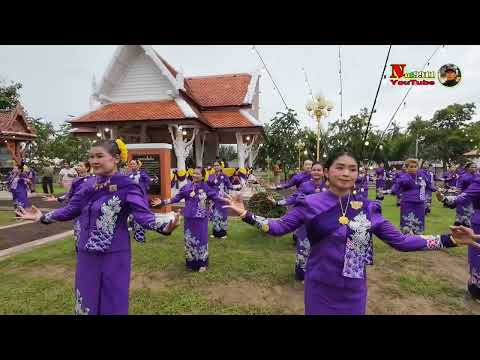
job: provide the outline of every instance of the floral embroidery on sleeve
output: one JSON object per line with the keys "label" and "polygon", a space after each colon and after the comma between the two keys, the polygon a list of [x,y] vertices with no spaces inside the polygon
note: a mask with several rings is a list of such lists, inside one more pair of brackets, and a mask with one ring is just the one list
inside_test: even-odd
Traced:
{"label": "floral embroidery on sleeve", "polygon": [[50,224],[55,222],[55,221],[52,217],[54,210],[43,214],[41,218],[41,222],[45,224]]}
{"label": "floral embroidery on sleeve", "polygon": [[421,235],[422,238],[426,240],[426,249],[432,250],[444,248],[444,246],[442,242],[441,241],[441,236],[439,235]]}

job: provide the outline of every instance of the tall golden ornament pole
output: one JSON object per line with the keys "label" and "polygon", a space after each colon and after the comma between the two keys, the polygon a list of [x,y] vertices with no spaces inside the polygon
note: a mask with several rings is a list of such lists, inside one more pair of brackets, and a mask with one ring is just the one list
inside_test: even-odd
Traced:
{"label": "tall golden ornament pole", "polygon": [[320,160],[319,147],[320,149],[320,118],[317,118],[317,155],[316,159],[318,163]]}
{"label": "tall golden ornament pole", "polygon": [[313,99],[306,104],[306,109],[310,116],[316,120],[317,122],[317,161],[320,161],[320,140],[321,132],[320,123],[323,117],[326,118],[331,110],[333,109],[333,104],[322,96],[318,95],[311,98]]}

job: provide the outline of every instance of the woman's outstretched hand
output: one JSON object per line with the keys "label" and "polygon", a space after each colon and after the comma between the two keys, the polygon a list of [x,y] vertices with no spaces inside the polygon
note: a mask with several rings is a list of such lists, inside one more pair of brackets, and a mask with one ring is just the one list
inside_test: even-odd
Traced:
{"label": "woman's outstretched hand", "polygon": [[444,198],[445,200],[445,195],[442,193],[443,189],[438,189],[436,193],[435,192],[438,201],[443,202]]}
{"label": "woman's outstretched hand", "polygon": [[475,241],[476,237],[474,231],[470,228],[463,226],[450,226],[454,240],[460,245],[467,245],[476,246],[474,247],[480,248],[480,244]]}
{"label": "woman's outstretched hand", "polygon": [[180,212],[176,212],[175,215],[174,219],[169,222],[167,226],[163,231],[163,232],[168,234],[170,233],[180,225]]}
{"label": "woman's outstretched hand", "polygon": [[39,209],[34,206],[32,206],[31,211],[27,212],[24,208],[20,207],[15,211],[19,218],[23,219],[24,220],[36,221],[40,221],[42,214],[42,213]]}
{"label": "woman's outstretched hand", "polygon": [[163,201],[161,199],[157,198],[151,200],[151,203],[153,207],[161,207],[163,205]]}
{"label": "woman's outstretched hand", "polygon": [[226,193],[226,197],[221,198],[227,205],[221,206],[224,208],[229,208],[233,210],[236,214],[240,216],[241,215],[245,212],[245,207],[242,199],[242,195],[238,194],[233,197],[227,194]]}
{"label": "woman's outstretched hand", "polygon": [[272,195],[269,195],[267,198],[267,199],[271,204],[276,205],[277,205],[277,201],[274,199]]}

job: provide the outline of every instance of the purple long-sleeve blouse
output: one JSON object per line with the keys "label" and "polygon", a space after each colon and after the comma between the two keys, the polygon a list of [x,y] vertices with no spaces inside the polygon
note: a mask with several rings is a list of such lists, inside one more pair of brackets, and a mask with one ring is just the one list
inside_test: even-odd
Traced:
{"label": "purple long-sleeve blouse", "polygon": [[154,214],[150,211],[142,188],[123,174],[118,173],[110,177],[98,176],[88,178],[81,188],[70,200],[67,206],[49,212],[42,215],[41,222],[47,224],[57,221],[67,221],[78,217],[79,229],[78,251],[108,253],[123,251],[130,251],[131,247],[127,221],[128,216],[132,215],[137,223],[146,229],[169,235],[162,232],[168,224],[157,220]]}
{"label": "purple long-sleeve blouse", "polygon": [[394,248],[401,251],[415,251],[456,246],[447,235],[434,235],[428,236],[404,235],[381,214],[381,207],[377,202],[365,200],[357,195],[351,197],[349,204],[346,196],[341,199],[343,206],[347,206],[346,215],[350,220],[347,226],[340,224],[338,220],[342,214],[338,196],[329,191],[307,196],[285,215],[278,219],[267,219],[248,212],[242,221],[256,226],[271,235],[279,236],[292,232],[302,225],[306,226],[307,232],[311,245],[311,251],[307,268],[307,278],[336,286],[354,287],[359,286],[363,288],[365,279],[365,266],[373,264],[373,256],[372,235],[375,235]]}
{"label": "purple long-sleeve blouse", "polygon": [[233,185],[232,185],[228,176],[222,173],[219,174],[216,173],[209,175],[207,182],[208,186],[220,193],[228,193],[228,190],[230,190],[234,189]]}
{"label": "purple long-sleeve blouse", "polygon": [[127,174],[128,177],[134,182],[142,187],[145,193],[149,191],[152,181],[152,180],[145,171],[141,170],[137,171],[132,171],[128,173]]}
{"label": "purple long-sleeve blouse", "polygon": [[396,190],[402,194],[402,201],[415,202],[422,202],[426,200],[425,195],[427,191],[435,192],[436,190],[430,181],[429,177],[423,172],[420,171],[415,174],[404,173],[399,175],[396,182]]}
{"label": "purple long-sleeve blouse", "polygon": [[318,185],[311,179],[302,183],[299,187],[296,192],[286,199],[280,200],[276,204],[284,206],[294,205],[297,201],[301,201],[306,195],[322,192],[327,190],[326,184],[322,180]]}
{"label": "purple long-sleeve blouse", "polygon": [[203,181],[197,184],[193,183],[186,184],[182,187],[177,195],[170,199],[163,200],[160,206],[170,204],[177,203],[183,199],[185,199],[185,205],[183,213],[183,216],[189,218],[204,218],[208,217],[208,207],[207,200],[220,201],[217,191],[204,182]]}
{"label": "purple long-sleeve blouse", "polygon": [[277,189],[286,189],[290,188],[294,186],[298,189],[303,182],[307,181],[311,178],[311,174],[308,172],[303,171],[293,176],[284,184],[277,187]]}

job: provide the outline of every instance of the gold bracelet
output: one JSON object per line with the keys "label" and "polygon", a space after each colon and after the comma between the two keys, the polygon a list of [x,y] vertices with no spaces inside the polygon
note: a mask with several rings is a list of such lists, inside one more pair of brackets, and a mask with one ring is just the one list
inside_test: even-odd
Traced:
{"label": "gold bracelet", "polygon": [[456,245],[458,245],[456,240],[454,239],[453,235],[450,235],[450,240]]}
{"label": "gold bracelet", "polygon": [[245,217],[247,214],[247,210],[245,210],[240,216],[241,219],[245,218]]}

